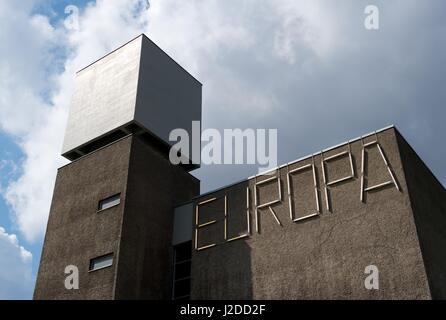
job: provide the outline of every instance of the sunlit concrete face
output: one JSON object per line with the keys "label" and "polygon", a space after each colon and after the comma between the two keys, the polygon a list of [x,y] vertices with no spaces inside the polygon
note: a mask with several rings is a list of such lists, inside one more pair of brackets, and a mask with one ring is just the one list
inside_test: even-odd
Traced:
{"label": "sunlit concrete face", "polygon": [[[130,135],[107,146],[89,154],[59,169],[56,182],[43,250],[33,299],[171,299],[171,247],[173,223],[173,207],[175,203],[186,201],[199,194],[199,181],[180,167],[172,165],[163,154],[135,135]],[[70,265],[78,268],[79,290],[68,290],[65,286],[65,268]],[[114,257],[111,266],[93,271],[89,269],[91,260],[110,254]],[[97,205],[103,200],[117,194],[121,195],[119,204],[103,210]]]}
{"label": "sunlit concrete face", "polygon": [[141,42],[142,37],[139,37],[117,50],[78,72],[75,78],[74,90],[63,146],[62,155],[129,122],[134,119],[140,62]]}
{"label": "sunlit concrete face", "polygon": [[143,34],[128,43],[81,70],[76,75],[74,92],[65,135],[62,154],[70,159],[74,159],[90,151],[84,150],[86,145],[119,130],[125,133],[130,133],[129,124],[148,132],[171,146],[174,142],[169,142],[169,134],[173,129],[182,128],[186,130],[191,137],[192,121],[201,121],[201,84]]}
{"label": "sunlit concrete face", "polygon": [[[281,167],[275,175],[261,175],[200,197],[190,211],[193,246],[191,299],[425,299],[446,297],[446,282],[443,276],[446,268],[443,245],[446,241],[446,237],[439,227],[445,225],[446,192],[394,128],[389,128],[377,134]],[[375,265],[379,272],[379,290],[365,288],[366,266]],[[422,191],[417,180],[425,185]]]}

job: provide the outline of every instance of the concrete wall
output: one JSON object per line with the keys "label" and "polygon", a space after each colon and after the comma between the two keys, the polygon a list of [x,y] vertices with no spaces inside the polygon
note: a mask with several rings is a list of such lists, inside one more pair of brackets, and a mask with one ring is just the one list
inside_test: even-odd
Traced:
{"label": "concrete wall", "polygon": [[[124,206],[126,199],[126,192],[131,145],[132,139],[128,137],[93,153],[59,169],[57,176],[37,280],[34,295],[34,299],[112,299],[114,295],[114,285],[116,274],[116,256],[119,245]],[[67,265],[75,265],[79,268],[80,290],[66,290],[64,284],[65,276],[64,271]],[[106,254],[114,252],[114,263],[112,267],[88,273],[90,259]],[[97,213],[98,201],[121,192],[121,203],[117,206]]]}
{"label": "concrete wall", "polygon": [[434,299],[446,299],[446,194],[446,190],[400,134],[397,136],[407,180],[410,198],[416,224],[424,261],[429,281],[431,293]]}
{"label": "concrete wall", "polygon": [[74,90],[64,140],[62,154],[65,154],[133,120],[134,118],[139,74],[142,37],[138,37],[120,48],[114,51],[80,71],[76,74]]}
{"label": "concrete wall", "polygon": [[[101,149],[91,153],[59,169],[52,204],[34,296],[35,299],[171,299],[172,234],[174,205],[199,195],[199,181],[180,167],[172,165],[164,155],[138,137],[130,135]],[[65,276],[64,271],[67,265],[74,265],[79,268],[80,290],[66,290],[64,284]],[[106,254],[114,252],[113,266],[92,272],[88,272],[90,259]],[[97,213],[98,201],[121,192],[121,203],[117,206]]]}
{"label": "concrete wall", "polygon": [[[141,59],[138,86],[138,91],[135,114],[135,120],[143,126],[171,145],[176,142],[169,142],[169,135],[172,130],[177,128],[181,128],[187,131],[192,139],[192,121],[201,121],[202,89],[202,85],[193,77],[159,48],[147,37],[143,36],[142,40]],[[197,143],[201,143],[201,127],[199,127],[199,132],[197,132]]]}
{"label": "concrete wall", "polygon": [[[145,35],[141,35],[78,72],[75,79],[75,87],[64,140],[62,154],[70,159],[75,159],[81,155],[89,152],[94,146],[94,142],[100,143],[101,139],[107,139],[108,135],[120,133],[120,130],[131,133],[135,126],[150,133],[168,145],[176,143],[169,141],[169,134],[173,129],[182,128],[192,137],[192,120],[201,121],[201,84],[150,40]],[[199,143],[201,127],[197,133]]]}
{"label": "concrete wall", "polygon": [[[215,197],[219,199],[200,207],[200,224],[217,219],[218,222],[199,229],[198,247],[218,243],[215,247],[193,252],[192,269],[192,290],[191,295],[193,299],[245,298],[264,299],[427,299],[431,298],[401,160],[395,130],[391,128],[378,134],[378,140],[395,175],[400,191],[393,184],[365,194],[364,202],[360,202],[362,146],[360,140],[350,144],[355,173],[354,178],[328,188],[332,212],[327,211],[320,155],[314,157],[321,215],[297,222],[291,222],[287,192],[287,171],[312,163],[310,158],[280,169],[282,201],[271,206],[280,222],[280,226],[268,208],[259,209],[259,232],[256,231],[254,204],[254,179],[201,197],[195,204]],[[295,218],[315,212],[316,207],[312,170],[293,175],[290,182]],[[377,147],[370,147],[365,154],[365,187],[373,186],[391,179]],[[249,209],[252,234],[247,238],[228,242],[224,241],[224,202],[222,197],[227,196],[228,231],[234,236],[246,229],[246,189],[248,185],[250,194]],[[332,181],[348,176],[351,170],[348,155],[326,163],[326,181]],[[258,187],[258,204],[265,203],[277,199],[278,187],[276,180]],[[379,268],[379,290],[367,290],[364,285],[365,267],[373,264]],[[347,145],[324,153],[325,158],[348,149]],[[364,139],[364,143],[375,140],[374,135]],[[259,181],[269,176],[255,178]]]}
{"label": "concrete wall", "polygon": [[[271,205],[280,225],[267,207],[258,209],[258,231],[255,214],[254,185],[272,175],[260,176],[200,197],[193,204],[216,198],[199,206],[199,224],[216,221],[199,229],[197,242],[195,242],[195,215],[191,222],[193,245],[199,248],[215,244],[207,249],[193,250],[191,298],[196,299],[425,299],[446,297],[446,257],[443,250],[446,245],[445,190],[396,130],[391,128],[377,134],[378,140],[397,182],[398,190],[393,183],[365,194],[360,202],[361,186],[362,142],[358,141],[324,152],[324,159],[344,151],[351,151],[354,177],[328,188],[330,211],[328,210],[320,154],[314,157],[317,197],[315,193],[312,169],[291,175],[290,190],[294,219],[321,210],[320,215],[294,222],[290,218],[287,177],[289,171],[313,163],[312,157],[282,167],[279,171],[281,200]],[[139,137],[128,136],[59,169],[35,291],[34,299],[171,299],[172,240],[174,205],[187,201],[199,193],[199,182],[180,167],[172,166],[165,155]],[[392,179],[378,150],[375,146],[366,149],[364,161],[366,188]],[[326,182],[350,176],[351,169],[348,154],[325,163]],[[257,186],[257,205],[277,200],[279,190],[277,179]],[[80,290],[66,290],[64,286],[64,268],[71,264],[78,266],[80,273]],[[115,254],[114,266],[88,273],[89,259],[111,252]],[[373,264],[379,268],[379,290],[366,290],[364,268]],[[97,213],[98,201],[121,192],[121,205]],[[364,144],[376,140],[373,135],[364,139]],[[248,236],[233,240],[249,232]]]}
{"label": "concrete wall", "polygon": [[129,173],[126,201],[121,239],[116,290],[116,299],[171,299],[171,286],[172,278],[171,274],[172,258],[171,247],[173,228],[174,204],[186,201],[199,194],[199,181],[181,168],[173,165],[162,155],[139,139],[134,138],[130,160]]}

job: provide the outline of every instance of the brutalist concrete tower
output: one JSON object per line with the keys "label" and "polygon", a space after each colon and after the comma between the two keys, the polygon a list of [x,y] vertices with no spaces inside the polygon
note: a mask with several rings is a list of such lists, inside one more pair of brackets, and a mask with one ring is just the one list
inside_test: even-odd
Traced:
{"label": "brutalist concrete tower", "polygon": [[[168,156],[171,143],[168,139],[169,133],[173,128],[182,128],[191,133],[193,121],[201,121],[201,84],[143,34],[81,70],[76,75],[75,88],[64,141],[62,155],[73,161],[58,170],[54,193],[34,295],[34,299],[170,299],[172,287],[172,231],[175,205],[188,200],[199,194],[199,181],[188,173],[198,164],[177,166],[170,163]],[[79,289],[66,289],[65,284],[67,266],[76,266],[79,272]]]}

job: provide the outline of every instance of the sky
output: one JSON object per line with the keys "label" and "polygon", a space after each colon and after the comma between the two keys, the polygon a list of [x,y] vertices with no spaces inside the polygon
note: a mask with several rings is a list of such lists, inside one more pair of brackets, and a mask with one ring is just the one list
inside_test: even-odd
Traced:
{"label": "sky", "polygon": [[[0,149],[0,299],[31,299],[33,291],[57,168],[67,163],[60,154],[75,72],[110,51],[143,32],[203,83],[203,128],[274,128],[278,130],[278,164],[284,163],[394,123],[441,182],[446,183],[445,155],[446,71],[446,2],[433,0],[420,1],[412,0],[338,0],[266,0],[261,2],[252,0],[188,0],[133,0],[79,1],[5,0],[0,3]],[[193,172],[201,181],[201,191],[205,192],[257,173],[257,165],[207,165]],[[366,5],[375,5],[379,10],[379,30],[367,30],[364,26]],[[69,4],[79,8],[78,29],[66,23],[68,17],[64,10]]]}

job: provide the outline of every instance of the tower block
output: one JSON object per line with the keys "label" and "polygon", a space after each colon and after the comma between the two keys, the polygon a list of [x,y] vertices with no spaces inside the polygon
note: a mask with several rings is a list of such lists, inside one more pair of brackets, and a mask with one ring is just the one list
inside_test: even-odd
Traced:
{"label": "tower block", "polygon": [[[199,164],[173,165],[169,160],[169,150],[172,143],[168,139],[171,130],[181,128],[191,133],[193,121],[201,121],[201,84],[143,34],[76,73],[74,92],[61,155],[73,161],[58,170],[41,261],[33,299],[170,299],[172,295],[172,234],[175,205],[199,195],[199,181],[188,172],[192,169],[197,168]],[[75,274],[78,269],[79,289],[71,288]]]}

